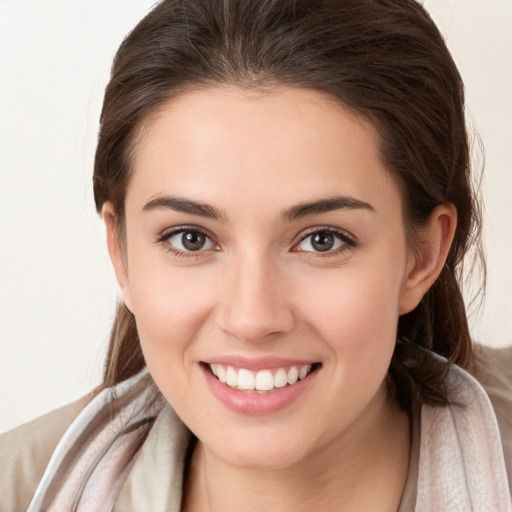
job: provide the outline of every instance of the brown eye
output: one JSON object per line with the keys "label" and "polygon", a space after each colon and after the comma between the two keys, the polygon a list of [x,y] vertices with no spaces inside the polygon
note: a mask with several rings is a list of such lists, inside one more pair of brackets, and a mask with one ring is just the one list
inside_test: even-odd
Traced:
{"label": "brown eye", "polygon": [[312,235],[311,240],[311,246],[316,250],[320,252],[324,252],[332,249],[334,245],[335,241],[335,237],[332,233],[324,232],[319,232]]}
{"label": "brown eye", "polygon": [[190,231],[188,232],[183,232],[181,236],[181,242],[183,246],[186,250],[193,251],[197,251],[203,248],[206,242],[206,237],[203,233]]}
{"label": "brown eye", "polygon": [[295,246],[294,251],[310,253],[337,253],[351,247],[355,246],[356,242],[343,232],[333,229],[320,229],[302,237],[300,243]]}
{"label": "brown eye", "polygon": [[178,229],[160,237],[158,241],[166,245],[175,252],[183,254],[196,252],[197,253],[216,248],[214,243],[210,238],[210,237],[201,231],[192,229]]}

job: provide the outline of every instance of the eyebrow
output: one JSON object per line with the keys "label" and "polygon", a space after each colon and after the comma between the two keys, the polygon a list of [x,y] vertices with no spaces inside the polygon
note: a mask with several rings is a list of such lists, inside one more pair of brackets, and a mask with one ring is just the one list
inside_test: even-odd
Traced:
{"label": "eyebrow", "polygon": [[[313,215],[319,214],[342,209],[359,210],[361,209],[376,212],[371,204],[348,196],[335,196],[329,198],[302,203],[294,206],[286,210],[282,213],[282,220],[289,222]],[[153,199],[143,206],[143,211],[151,211],[161,209],[168,209],[212,219],[221,222],[226,222],[228,218],[227,214],[223,211],[209,204],[185,198],[172,196],[163,196]]]}
{"label": "eyebrow", "polygon": [[306,217],[312,215],[324,213],[341,209],[360,210],[360,209],[367,210],[371,212],[375,212],[374,207],[369,203],[347,196],[336,196],[328,198],[299,204],[288,209],[282,215],[283,219],[288,222]]}
{"label": "eyebrow", "polygon": [[176,211],[195,215],[216,220],[222,222],[226,222],[228,217],[224,212],[208,204],[184,198],[171,196],[164,196],[152,200],[145,204],[142,211],[149,211],[161,209],[170,209]]}

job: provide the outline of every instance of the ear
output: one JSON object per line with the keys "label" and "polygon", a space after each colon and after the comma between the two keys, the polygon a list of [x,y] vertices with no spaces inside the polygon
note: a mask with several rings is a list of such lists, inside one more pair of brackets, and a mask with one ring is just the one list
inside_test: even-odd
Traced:
{"label": "ear", "polygon": [[102,218],[105,224],[106,229],[107,245],[111,261],[113,265],[116,277],[122,292],[124,301],[128,309],[132,312],[132,304],[130,292],[129,280],[127,267],[126,256],[120,243],[118,230],[116,224],[116,214],[113,205],[107,201],[102,208]]}
{"label": "ear", "polygon": [[437,279],[443,268],[452,243],[457,223],[457,212],[454,204],[449,203],[437,206],[430,216],[427,224],[421,231],[420,241],[411,253],[400,301],[400,315],[405,314],[413,310],[419,303],[425,294]]}

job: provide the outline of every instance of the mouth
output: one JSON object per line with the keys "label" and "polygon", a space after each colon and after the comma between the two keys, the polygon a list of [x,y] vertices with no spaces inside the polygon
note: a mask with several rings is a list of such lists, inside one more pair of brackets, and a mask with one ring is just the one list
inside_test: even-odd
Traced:
{"label": "mouth", "polygon": [[311,363],[300,365],[287,366],[276,368],[263,369],[256,371],[245,368],[238,368],[231,366],[214,363],[209,363],[203,362],[202,365],[221,383],[233,389],[247,393],[267,394],[275,392],[285,388],[289,388],[306,379],[321,368],[321,363]]}

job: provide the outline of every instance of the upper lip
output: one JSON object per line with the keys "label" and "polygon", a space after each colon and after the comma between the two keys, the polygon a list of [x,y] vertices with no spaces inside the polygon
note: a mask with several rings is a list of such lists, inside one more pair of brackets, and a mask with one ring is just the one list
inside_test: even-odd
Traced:
{"label": "upper lip", "polygon": [[222,356],[212,357],[202,361],[207,364],[220,364],[224,366],[231,366],[237,368],[242,368],[255,371],[266,369],[275,369],[284,367],[299,366],[303,366],[309,364],[313,364],[318,361],[310,360],[294,359],[275,356],[257,357],[248,357],[240,355],[224,355]]}

